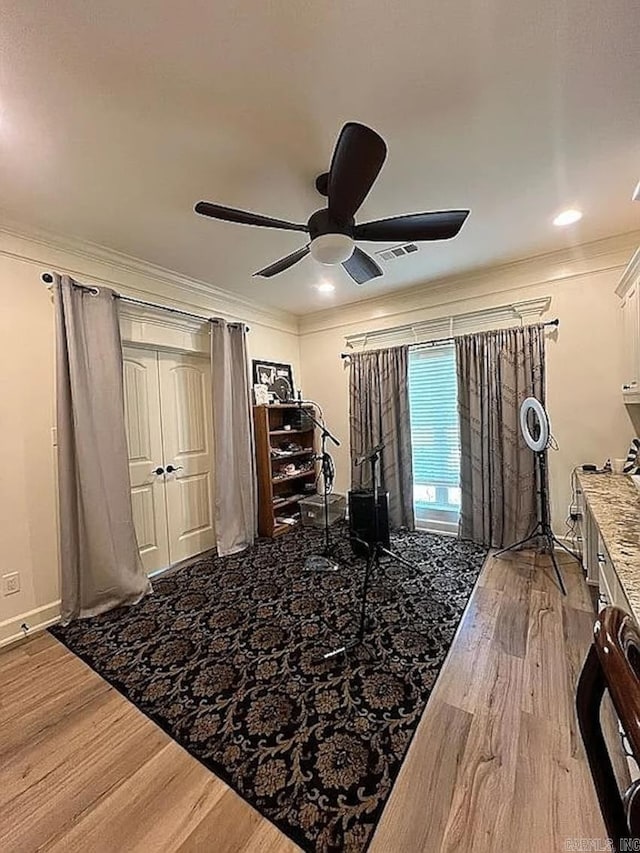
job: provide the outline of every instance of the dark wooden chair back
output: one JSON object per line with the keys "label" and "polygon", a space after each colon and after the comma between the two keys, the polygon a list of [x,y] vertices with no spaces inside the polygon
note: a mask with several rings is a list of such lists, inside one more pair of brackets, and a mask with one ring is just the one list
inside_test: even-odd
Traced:
{"label": "dark wooden chair back", "polygon": [[638,838],[640,833],[640,783],[633,783],[623,797],[620,792],[600,723],[600,709],[605,690],[609,693],[636,762],[640,765],[640,633],[631,615],[617,607],[607,607],[600,612],[594,627],[594,640],[589,650],[578,682],[576,700],[578,722],[605,824],[616,850],[629,849],[621,839]]}

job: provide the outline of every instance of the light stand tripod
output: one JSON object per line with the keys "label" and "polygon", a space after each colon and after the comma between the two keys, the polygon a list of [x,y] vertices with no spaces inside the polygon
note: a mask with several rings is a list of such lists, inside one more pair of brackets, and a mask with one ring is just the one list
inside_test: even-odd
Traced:
{"label": "light stand tripod", "polygon": [[366,547],[369,552],[365,568],[360,607],[360,615],[358,629],[355,637],[345,642],[340,646],[324,654],[323,658],[327,659],[363,644],[365,634],[369,584],[372,571],[379,568],[381,556],[387,556],[412,569],[416,569],[414,565],[386,547],[380,538],[379,497],[377,467],[384,444],[379,444],[360,460],[360,464],[370,460],[373,486],[375,543],[371,544],[358,537],[352,536]]}
{"label": "light stand tripod", "polygon": [[[333,463],[326,447],[327,440],[332,441],[336,446],[340,446],[340,441],[331,434],[324,423],[318,420],[306,408],[303,415],[321,430],[321,470],[323,478],[324,532],[324,547],[321,554],[312,554],[305,560],[305,569],[315,571],[335,571],[340,567],[333,557],[334,547],[330,542],[329,519],[329,485]],[[298,399],[298,405],[302,412],[303,401]]]}
{"label": "light stand tripod", "polygon": [[548,551],[553,565],[558,583],[563,595],[567,594],[565,586],[555,554],[555,545],[557,544],[581,564],[580,558],[555,536],[551,526],[547,479],[547,452],[546,448],[535,453],[537,465],[539,517],[531,533],[523,539],[499,551],[493,556],[498,557],[511,551],[517,550],[527,543],[535,541],[539,547],[540,539],[544,542],[541,551]]}

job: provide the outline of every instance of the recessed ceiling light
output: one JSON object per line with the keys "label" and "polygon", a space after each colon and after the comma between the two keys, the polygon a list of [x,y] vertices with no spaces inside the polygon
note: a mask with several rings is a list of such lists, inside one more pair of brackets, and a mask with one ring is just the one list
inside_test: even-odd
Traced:
{"label": "recessed ceiling light", "polygon": [[573,224],[579,221],[583,216],[582,212],[576,209],[568,209],[559,213],[553,220],[553,224],[556,226],[561,227]]}
{"label": "recessed ceiling light", "polygon": [[335,291],[335,287],[332,283],[328,282],[323,282],[315,286],[317,290],[322,293],[331,293]]}

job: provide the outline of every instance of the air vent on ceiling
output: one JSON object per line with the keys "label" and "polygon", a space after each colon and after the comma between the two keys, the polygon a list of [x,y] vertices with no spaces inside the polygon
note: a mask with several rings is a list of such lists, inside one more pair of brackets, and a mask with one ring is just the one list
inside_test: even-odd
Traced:
{"label": "air vent on ceiling", "polygon": [[375,253],[378,257],[385,261],[391,261],[411,253],[417,252],[419,247],[413,243],[406,244],[379,251]]}

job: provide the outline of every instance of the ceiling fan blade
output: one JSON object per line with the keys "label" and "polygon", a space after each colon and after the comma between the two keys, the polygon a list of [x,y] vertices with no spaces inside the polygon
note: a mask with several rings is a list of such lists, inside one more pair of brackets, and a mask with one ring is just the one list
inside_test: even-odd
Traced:
{"label": "ceiling fan blade", "polygon": [[199,201],[194,208],[196,213],[213,218],[225,221],[247,225],[260,226],[295,231],[308,232],[307,226],[273,218],[204,201]]}
{"label": "ceiling fan blade", "polygon": [[302,259],[309,253],[309,246],[307,245],[257,272],[252,275],[269,278],[289,268]]}
{"label": "ceiling fan blade", "polygon": [[360,224],[354,228],[354,239],[375,241],[392,242],[422,241],[450,239],[458,234],[470,212],[469,210],[449,210],[444,211],[420,213],[401,216]]}
{"label": "ceiling fan blade", "polygon": [[359,248],[357,246],[350,258],[342,264],[346,271],[357,284],[361,285],[376,277],[383,276],[383,271],[379,266],[369,255]]}
{"label": "ceiling fan blade", "polygon": [[387,147],[382,137],[370,128],[355,122],[349,122],[342,128],[333,153],[328,182],[328,208],[332,220],[343,225],[350,224],[356,212],[364,201],[379,173],[386,157]]}

